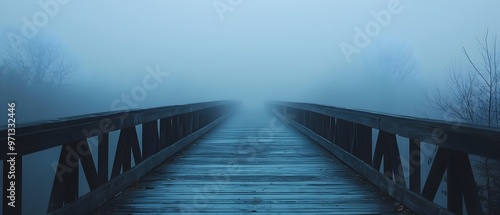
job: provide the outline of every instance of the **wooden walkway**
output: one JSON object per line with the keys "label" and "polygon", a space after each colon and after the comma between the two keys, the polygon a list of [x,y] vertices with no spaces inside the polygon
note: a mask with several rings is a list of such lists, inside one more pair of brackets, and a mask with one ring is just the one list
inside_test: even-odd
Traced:
{"label": "wooden walkway", "polygon": [[334,157],[320,146],[291,127],[279,129],[270,128],[272,115],[243,113],[233,116],[145,176],[133,186],[122,193],[99,210],[94,214],[142,214],[146,213],[191,214],[396,214],[393,199],[386,199],[377,188],[361,179],[359,175]]}

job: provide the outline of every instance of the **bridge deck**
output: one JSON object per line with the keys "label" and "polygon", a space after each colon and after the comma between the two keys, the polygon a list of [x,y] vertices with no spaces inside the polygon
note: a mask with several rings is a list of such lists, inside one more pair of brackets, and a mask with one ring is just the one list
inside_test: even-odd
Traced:
{"label": "bridge deck", "polygon": [[[108,214],[153,213],[186,214],[244,214],[248,213],[317,214],[396,214],[392,200],[387,199],[372,185],[360,179],[358,174],[343,164],[314,142],[290,127],[272,130],[270,126],[271,115],[237,114],[226,121],[141,179],[138,183],[127,190],[100,209],[97,213]],[[250,140],[257,140],[259,136],[261,130],[260,140],[259,144],[252,144]]]}

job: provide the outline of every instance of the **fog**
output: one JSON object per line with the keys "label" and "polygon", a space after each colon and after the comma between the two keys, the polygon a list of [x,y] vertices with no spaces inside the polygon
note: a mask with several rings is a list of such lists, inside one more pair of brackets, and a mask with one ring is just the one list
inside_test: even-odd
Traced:
{"label": "fog", "polygon": [[[25,30],[23,37],[34,35],[53,38],[60,43],[68,54],[77,59],[78,70],[63,87],[65,94],[38,95],[36,101],[27,97],[25,103],[33,102],[46,108],[33,109],[23,105],[19,90],[2,93],[2,102],[19,99],[20,120],[24,121],[111,110],[113,101],[125,95],[130,95],[148,73],[146,66],[170,74],[144,96],[135,91],[140,100],[121,108],[141,108],[224,99],[237,99],[252,102],[271,100],[302,101],[410,115],[420,115],[423,91],[433,92],[447,77],[446,69],[454,58],[461,57],[461,47],[476,48],[475,37],[481,37],[488,27],[492,33],[500,31],[496,20],[499,3],[492,1],[477,3],[449,1],[435,2],[401,0],[377,2],[352,1],[234,1],[233,5],[222,1],[176,1],[144,3],[127,1],[86,2],[74,1],[48,1],[47,7],[38,4],[3,1],[0,10],[0,25],[4,27],[4,36],[13,28]],[[387,74],[373,70],[373,51],[381,41],[405,46],[412,50],[420,69],[397,87],[387,83]],[[367,46],[359,49],[359,53],[351,53],[349,62],[340,47],[343,42],[353,46],[358,27],[362,32],[369,23],[377,20],[373,14],[390,8],[389,4],[396,4],[396,13],[392,13],[387,23],[381,23],[379,33],[369,39]],[[30,117],[25,119],[20,116],[31,111]],[[54,104],[47,108],[44,100]]]}
{"label": "fog", "polygon": [[[74,1],[66,0],[18,1],[0,0],[0,49],[5,50],[12,40],[12,29],[17,29],[24,41],[39,37],[51,38],[61,46],[66,54],[76,59],[77,71],[60,86],[40,90],[31,86],[19,87],[16,80],[3,80],[4,86],[0,86],[0,104],[16,101],[18,122],[22,124],[28,122],[89,113],[138,108],[145,108],[217,100],[236,99],[251,107],[267,100],[299,101],[413,116],[442,118],[440,114],[425,105],[425,91],[432,95],[437,88],[443,88],[448,78],[448,68],[453,60],[462,58],[462,47],[475,51],[477,47],[476,37],[483,37],[488,28],[491,34],[500,33],[499,14],[500,2],[496,1],[368,1],[286,0],[193,1],[179,0],[146,2],[138,1]],[[411,51],[413,60],[417,66],[414,72],[401,79],[392,79],[390,74],[381,70],[377,55],[382,47],[390,46]],[[390,17],[378,21],[381,11],[388,12]],[[374,23],[380,28],[368,28],[371,33],[366,31],[366,26]],[[362,41],[356,29],[360,29],[366,38]],[[2,114],[0,125],[7,124]],[[0,64],[4,59],[0,55]]]}

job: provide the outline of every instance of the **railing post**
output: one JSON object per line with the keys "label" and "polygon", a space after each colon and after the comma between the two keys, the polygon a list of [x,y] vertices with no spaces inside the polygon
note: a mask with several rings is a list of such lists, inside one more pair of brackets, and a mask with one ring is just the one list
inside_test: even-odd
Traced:
{"label": "railing post", "polygon": [[306,111],[304,110],[300,110],[299,109],[301,118],[300,120],[300,124],[305,127],[307,127],[306,125],[307,121],[306,116]]}
{"label": "railing post", "polygon": [[378,135],[383,137],[380,139],[384,140],[379,143],[382,144],[383,150],[384,172],[383,170],[385,176],[391,179],[391,180],[394,179],[393,174],[393,166],[394,166],[392,161],[391,154],[390,146],[391,144],[389,138],[390,140],[391,136],[389,133],[382,131]]}
{"label": "railing post", "polygon": [[317,115],[318,117],[318,114],[314,112],[311,111],[310,114],[311,114],[311,118],[310,125],[311,123],[311,128],[310,128],[313,132],[318,133],[317,128],[318,120],[319,122]]}
{"label": "railing post", "polygon": [[[121,158],[122,166],[122,172],[124,172],[130,169],[131,167],[131,157],[130,142],[128,139],[129,137],[128,132],[128,128],[121,130],[118,142],[119,142],[117,148],[120,146],[120,142],[124,143],[119,147],[123,149],[119,150],[122,151],[123,154]],[[123,137],[122,135],[123,133]]]}
{"label": "railing post", "polygon": [[171,134],[171,123],[172,125],[171,117],[167,117],[169,118],[164,118],[160,119],[160,129],[159,146],[159,150],[160,150],[166,147],[170,144]]}
{"label": "railing post", "polygon": [[107,182],[108,181],[109,165],[108,157],[109,157],[109,133],[105,133],[98,139],[102,140],[98,143],[98,171],[99,185],[101,185]]}
{"label": "railing post", "polygon": [[189,127],[188,125],[189,130],[188,131],[188,135],[192,134],[194,129],[194,113],[188,113],[188,123]]}
{"label": "railing post", "polygon": [[354,144],[356,145],[356,150],[355,155],[366,163],[370,165],[371,165],[372,159],[372,128],[359,124],[355,124],[355,140]]}
{"label": "railing post", "polygon": [[310,128],[309,124],[310,118],[310,112],[305,110],[304,111],[304,125],[306,128]]}
{"label": "railing post", "polygon": [[449,150],[448,154],[447,171],[447,208],[452,212],[458,215],[463,214],[463,207],[462,194],[460,186],[460,171],[458,166],[453,162],[457,160],[456,157],[456,152]]}
{"label": "railing post", "polygon": [[307,118],[306,117],[307,121],[307,128],[311,129],[312,127],[312,113],[309,111],[306,112]]}
{"label": "railing post", "polygon": [[177,130],[175,134],[175,142],[181,139],[183,135],[184,126],[183,119],[182,115],[178,115],[174,117],[174,119],[175,123],[174,123]]}
{"label": "railing post", "polygon": [[337,119],[333,117],[331,117],[330,126],[330,134],[331,132],[330,138],[330,142],[333,144],[338,144],[337,141],[337,135],[338,137],[337,130]]}
{"label": "railing post", "polygon": [[144,159],[152,155],[158,151],[158,125],[157,120],[149,122],[143,124],[142,129],[142,156]]}
{"label": "railing post", "polygon": [[343,149],[347,151],[352,152],[351,150],[350,141],[350,134],[352,125],[353,124],[349,122],[344,120],[338,119],[336,124],[337,128],[336,134],[337,132],[337,145],[338,145]]}
{"label": "railing post", "polygon": [[447,173],[448,175],[447,179],[448,191],[448,209],[453,212],[457,214],[462,214],[463,203],[465,202],[466,209],[468,214],[483,214],[481,203],[479,199],[479,194],[471,166],[470,161],[466,153],[460,152],[453,150],[449,150],[449,154],[448,169]]}
{"label": "railing post", "polygon": [[330,131],[330,127],[329,129],[330,123],[330,117],[326,115],[322,115],[323,117],[323,124],[322,128],[323,126],[322,133],[323,131],[323,136],[325,139],[329,139],[328,138]]}
{"label": "railing post", "polygon": [[421,158],[420,141],[415,139],[410,138],[409,141],[409,168],[410,166],[409,173],[409,186],[410,190],[418,194],[421,194]]}

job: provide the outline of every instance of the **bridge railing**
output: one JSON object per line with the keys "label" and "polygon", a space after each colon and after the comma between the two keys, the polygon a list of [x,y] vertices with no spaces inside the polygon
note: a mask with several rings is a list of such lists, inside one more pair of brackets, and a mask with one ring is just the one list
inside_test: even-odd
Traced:
{"label": "bridge railing", "polygon": [[[382,114],[365,111],[355,110],[312,104],[284,102],[271,102],[269,103],[282,119],[288,121],[297,128],[320,144],[341,160],[367,178],[374,184],[394,198],[418,214],[463,214],[463,207],[464,203],[468,214],[483,214],[478,186],[474,177],[469,155],[476,155],[486,158],[500,160],[500,129],[496,129],[458,123]],[[423,142],[435,145],[438,149],[426,180],[422,183],[421,178],[422,172],[421,147]],[[446,171],[447,179],[447,207],[443,208],[433,202]],[[396,136],[408,137],[408,158],[401,157]],[[374,152],[372,148],[373,128],[378,130]],[[403,169],[403,165],[408,167],[409,182],[407,187]]]}
{"label": "bridge railing", "polygon": [[[22,206],[22,166],[23,156],[60,146],[61,148],[52,186],[47,213],[52,214],[89,214],[103,204],[125,189],[138,179],[224,119],[239,103],[232,101],[218,101],[185,105],[181,105],[130,111],[121,111],[87,115],[46,122],[15,128],[16,150],[15,162],[16,174],[15,184],[16,190],[16,208],[7,207],[9,182],[5,178],[9,168],[7,160],[14,156],[7,156],[7,147],[1,147],[1,159],[4,163],[3,202],[3,214],[20,214]],[[82,168],[90,191],[82,196],[79,195],[79,168]],[[110,149],[110,139],[109,134],[114,131],[119,131],[119,138],[115,149]],[[7,129],[0,131],[0,142],[7,144]],[[109,165],[110,150],[115,150],[114,162]],[[89,138],[97,138],[96,146],[89,145]],[[142,135],[139,136],[135,127],[142,124]],[[97,154],[91,154],[90,147],[97,147]],[[25,180],[36,183],[37,178]],[[97,155],[97,166],[94,161]],[[141,142],[138,137],[142,136]]]}

